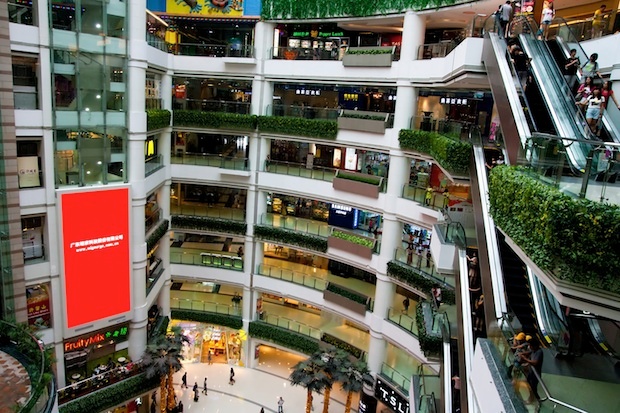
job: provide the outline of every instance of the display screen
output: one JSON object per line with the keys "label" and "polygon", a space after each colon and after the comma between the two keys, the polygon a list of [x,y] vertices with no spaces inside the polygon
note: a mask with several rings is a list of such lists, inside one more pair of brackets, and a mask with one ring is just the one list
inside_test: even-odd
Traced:
{"label": "display screen", "polygon": [[61,194],[62,229],[64,261],[64,279],[67,328],[71,328],[126,312],[130,310],[130,269],[129,238],[129,188],[78,192]]}

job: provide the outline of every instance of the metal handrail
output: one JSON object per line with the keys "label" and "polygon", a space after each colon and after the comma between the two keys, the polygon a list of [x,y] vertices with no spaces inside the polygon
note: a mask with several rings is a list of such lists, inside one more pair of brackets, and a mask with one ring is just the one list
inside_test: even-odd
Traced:
{"label": "metal handrail", "polygon": [[[588,412],[570,404],[562,401],[551,396],[550,392],[548,388],[544,382],[542,378],[535,369],[530,369],[535,375],[545,394],[545,397],[540,399],[540,403],[541,403],[547,400],[554,403],[558,404],[571,410],[576,412],[583,413],[588,413]],[[508,314],[504,313],[499,319],[501,323],[507,325],[513,337],[517,333],[512,326],[508,317]],[[506,339],[510,347],[513,344],[509,342],[507,337]]]}

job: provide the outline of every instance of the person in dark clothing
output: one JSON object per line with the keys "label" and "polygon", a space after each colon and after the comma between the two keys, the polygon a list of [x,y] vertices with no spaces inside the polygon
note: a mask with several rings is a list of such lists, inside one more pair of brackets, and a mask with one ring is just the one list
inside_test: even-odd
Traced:
{"label": "person in dark clothing", "polygon": [[229,382],[230,385],[234,385],[235,383],[235,378],[234,380],[235,373],[233,368],[231,367],[230,371]]}
{"label": "person in dark clothing", "polygon": [[203,388],[203,392],[206,396],[207,394],[207,379],[205,376],[204,381]]}
{"label": "person in dark clothing", "polygon": [[529,69],[530,59],[521,48],[521,47],[517,45],[513,49],[511,53],[511,59],[514,65],[519,80],[523,91],[526,91],[527,79],[529,73]]}
{"label": "person in dark clothing", "polygon": [[189,387],[187,385],[187,373],[186,371],[182,377],[182,383],[181,388],[185,388]]}
{"label": "person in dark clothing", "polygon": [[183,413],[183,412],[184,407],[182,401],[179,401],[179,403],[177,407],[177,412],[179,413]]}
{"label": "person in dark clothing", "polygon": [[[529,368],[526,379],[531,388],[533,394],[536,399],[540,399],[537,389],[539,378],[542,374],[542,369],[544,358],[544,353],[540,347],[540,343],[535,339],[531,339],[530,346],[531,352],[529,355],[523,354],[521,356],[522,363],[528,363]],[[538,376],[534,374],[538,372]]]}
{"label": "person in dark clothing", "polygon": [[564,71],[564,76],[567,83],[572,93],[574,94],[576,90],[578,83],[577,72],[580,66],[580,61],[576,54],[577,53],[576,49],[571,49],[569,57],[565,60]]}

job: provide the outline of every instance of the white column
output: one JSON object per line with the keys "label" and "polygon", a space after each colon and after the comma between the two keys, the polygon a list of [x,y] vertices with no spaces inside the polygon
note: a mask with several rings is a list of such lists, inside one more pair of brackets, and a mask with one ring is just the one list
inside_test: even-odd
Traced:
{"label": "white column", "polygon": [[426,24],[426,18],[424,15],[420,15],[412,11],[405,12],[403,27],[400,61],[407,61],[416,60],[419,46],[424,43]]}
{"label": "white column", "polygon": [[263,75],[255,75],[252,84],[252,98],[250,110],[252,115],[262,115],[266,114],[267,107],[273,103],[273,98],[274,88],[273,83],[265,80]]}
{"label": "white column", "polygon": [[173,72],[169,70],[163,76],[162,74],[161,83],[162,109],[172,110],[172,76]]}
{"label": "white column", "polygon": [[402,196],[403,187],[408,183],[410,172],[410,166],[411,162],[409,158],[404,155],[400,150],[392,150],[390,153],[390,165],[388,177],[388,183],[386,193],[388,202],[385,203],[386,210],[392,213],[396,212],[394,208],[396,204],[396,200]]}
{"label": "white column", "polygon": [[260,139],[257,132],[253,132],[249,134],[249,147],[248,153],[249,169],[251,173],[251,176],[255,176],[256,172],[262,169],[261,161],[259,151],[260,153]]}
{"label": "white column", "polygon": [[370,338],[368,356],[368,360],[367,364],[370,371],[375,376],[381,372],[381,367],[385,359],[387,348],[387,344],[380,334],[376,333],[372,330],[370,330]]}
{"label": "white column", "polygon": [[170,289],[172,282],[169,277],[169,270],[167,267],[163,276],[167,275],[168,279],[165,280],[161,290],[158,296],[157,304],[160,310],[160,314],[165,317],[166,316],[170,317],[171,313],[170,304]]}
{"label": "white column", "polygon": [[269,54],[273,46],[275,25],[274,23],[269,23],[262,21],[256,23],[254,31],[254,57],[259,60],[267,60],[270,58]]}
{"label": "white column", "polygon": [[417,106],[417,88],[413,87],[409,81],[399,80],[397,84],[396,104],[394,116],[394,129],[398,131],[402,129],[409,129],[411,124],[411,118],[415,114]]}
{"label": "white column", "polygon": [[131,360],[139,360],[143,355],[147,345],[147,321],[146,317],[143,321],[137,322],[132,321],[130,324],[129,335],[129,341],[128,350],[129,356]]}
{"label": "white column", "polygon": [[385,319],[388,315],[389,308],[392,306],[396,287],[385,274],[377,273],[376,275],[377,279],[375,293],[373,312],[373,316],[375,316],[381,320]]}

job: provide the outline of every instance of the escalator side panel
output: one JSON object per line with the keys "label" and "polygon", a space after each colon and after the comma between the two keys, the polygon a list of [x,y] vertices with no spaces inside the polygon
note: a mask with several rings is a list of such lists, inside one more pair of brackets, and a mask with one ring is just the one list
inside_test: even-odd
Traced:
{"label": "escalator side panel", "polygon": [[505,84],[499,66],[502,62],[498,59],[503,59],[503,57],[498,56],[494,48],[490,37],[487,37],[484,42],[482,54],[492,92],[500,119],[505,146],[508,158],[510,164],[516,165],[520,149],[522,147],[520,134],[506,89],[511,86]]}

